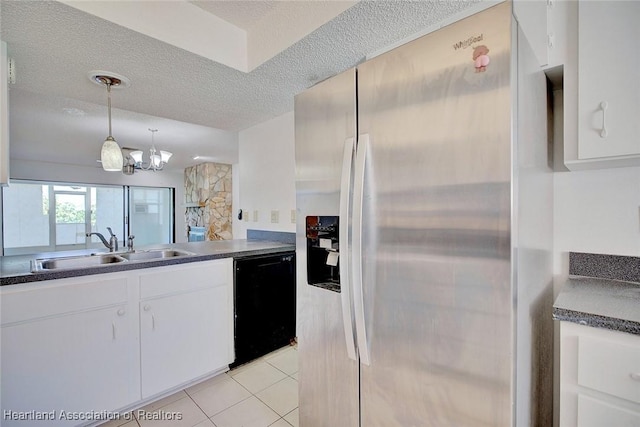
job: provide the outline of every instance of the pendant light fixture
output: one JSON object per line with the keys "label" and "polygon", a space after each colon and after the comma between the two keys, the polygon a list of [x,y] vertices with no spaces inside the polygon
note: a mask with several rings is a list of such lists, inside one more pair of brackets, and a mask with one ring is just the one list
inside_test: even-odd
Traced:
{"label": "pendant light fixture", "polygon": [[114,87],[129,87],[129,82],[126,77],[101,71],[94,71],[89,74],[90,79],[95,83],[106,86],[108,101],[107,105],[108,109],[108,128],[109,132],[102,146],[101,153],[101,160],[102,166],[105,171],[115,172],[119,172],[123,170],[124,159],[120,147],[112,135],[111,116],[111,89]]}
{"label": "pendant light fixture", "polygon": [[158,171],[162,170],[172,155],[172,153],[167,151],[162,150],[158,151],[155,146],[154,135],[159,130],[150,128],[148,129],[151,133],[151,147],[149,151],[149,160],[147,164],[143,160],[143,151],[139,150],[131,151],[128,156],[132,159],[134,169]]}

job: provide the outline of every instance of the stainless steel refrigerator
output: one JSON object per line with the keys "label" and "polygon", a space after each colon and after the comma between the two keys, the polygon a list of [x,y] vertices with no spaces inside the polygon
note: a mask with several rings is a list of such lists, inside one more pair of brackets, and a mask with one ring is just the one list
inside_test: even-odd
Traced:
{"label": "stainless steel refrigerator", "polygon": [[548,154],[546,80],[512,14],[510,3],[502,3],[367,61],[298,95],[295,100],[298,283],[297,318],[299,345],[299,406],[301,427],[510,426],[551,425],[552,373],[551,279],[552,225],[552,176]]}

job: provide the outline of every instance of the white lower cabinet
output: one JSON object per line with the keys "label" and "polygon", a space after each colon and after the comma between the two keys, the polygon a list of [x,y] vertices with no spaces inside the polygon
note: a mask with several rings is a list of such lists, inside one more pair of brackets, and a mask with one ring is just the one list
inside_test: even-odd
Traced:
{"label": "white lower cabinet", "polygon": [[192,264],[166,271],[144,273],[140,279],[141,292],[140,319],[142,397],[147,398],[163,391],[225,367],[233,361],[233,325],[232,321],[233,305],[233,295],[231,272],[231,259],[208,263],[206,267]]}
{"label": "white lower cabinet", "polygon": [[[71,426],[91,423],[77,417],[126,408],[209,374],[226,369],[233,360],[233,284],[231,259],[201,262],[11,286],[0,287],[1,352],[0,369],[2,426],[49,425]],[[26,416],[34,417],[36,413],[47,418],[51,413],[53,420],[17,419]]]}
{"label": "white lower cabinet", "polygon": [[561,337],[560,396],[560,425],[564,427],[578,426],[583,427],[599,427],[603,426],[634,427],[640,426],[640,336],[627,333],[589,327],[567,322],[561,322],[560,331]]}
{"label": "white lower cabinet", "polygon": [[[48,425],[76,425],[82,423],[76,416],[98,410],[120,408],[139,399],[139,383],[136,378],[137,367],[135,347],[137,343],[136,315],[127,301],[127,278],[122,277],[109,280],[57,280],[47,284],[45,289],[32,289],[22,292],[2,293],[1,368],[1,409],[3,426]],[[20,414],[29,414],[32,410],[48,416],[54,420],[19,420]]]}

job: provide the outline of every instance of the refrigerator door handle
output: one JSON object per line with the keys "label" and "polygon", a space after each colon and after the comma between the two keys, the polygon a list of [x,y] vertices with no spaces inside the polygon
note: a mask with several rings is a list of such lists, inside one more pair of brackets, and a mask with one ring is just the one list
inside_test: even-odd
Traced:
{"label": "refrigerator door handle", "polygon": [[364,188],[365,168],[367,153],[369,148],[370,138],[368,134],[359,135],[356,153],[354,180],[353,223],[352,259],[354,264],[352,269],[353,279],[353,287],[355,320],[358,349],[361,363],[366,365],[370,365],[370,355],[366,332],[364,306],[363,275],[362,244],[363,218],[363,206]]}
{"label": "refrigerator door handle", "polygon": [[347,138],[344,145],[342,169],[341,176],[340,199],[339,243],[340,241],[339,262],[342,311],[347,352],[349,358],[353,360],[357,360],[353,324],[351,280],[349,249],[349,210],[351,203],[351,180],[353,159],[355,150],[355,142],[354,138]]}

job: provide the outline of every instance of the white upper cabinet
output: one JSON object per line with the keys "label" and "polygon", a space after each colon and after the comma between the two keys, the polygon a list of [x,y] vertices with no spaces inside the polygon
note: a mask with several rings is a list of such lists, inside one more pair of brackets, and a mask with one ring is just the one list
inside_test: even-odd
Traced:
{"label": "white upper cabinet", "polygon": [[5,42],[0,42],[0,185],[7,185],[9,181],[9,125],[8,102],[8,65],[7,46]]}
{"label": "white upper cabinet", "polygon": [[570,169],[577,169],[640,165],[640,86],[638,80],[640,65],[640,48],[637,43],[640,38],[640,1],[580,1],[578,5],[578,80],[577,155],[575,159],[569,158],[567,164]]}
{"label": "white upper cabinet", "polygon": [[548,22],[549,4],[547,0],[514,0],[513,5],[514,13],[522,30],[525,35],[535,54],[540,66],[546,66],[549,62],[549,52],[550,48],[549,41],[550,36]]}
{"label": "white upper cabinet", "polygon": [[570,31],[575,30],[575,22],[571,22],[571,0],[513,0],[513,7],[514,14],[520,27],[533,51],[542,69],[548,69],[563,65],[567,62],[567,45]]}

